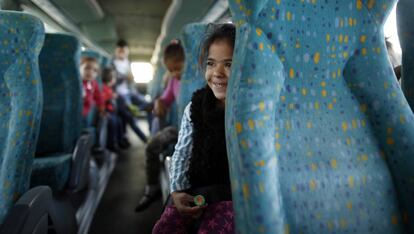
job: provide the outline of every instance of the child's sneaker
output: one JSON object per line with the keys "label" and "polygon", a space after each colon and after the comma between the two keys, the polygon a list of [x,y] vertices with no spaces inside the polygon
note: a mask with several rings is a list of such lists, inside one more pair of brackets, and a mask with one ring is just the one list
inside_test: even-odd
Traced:
{"label": "child's sneaker", "polygon": [[138,117],[140,116],[140,112],[139,108],[131,104],[132,105],[128,105],[128,108],[130,112],[131,112],[134,117]]}

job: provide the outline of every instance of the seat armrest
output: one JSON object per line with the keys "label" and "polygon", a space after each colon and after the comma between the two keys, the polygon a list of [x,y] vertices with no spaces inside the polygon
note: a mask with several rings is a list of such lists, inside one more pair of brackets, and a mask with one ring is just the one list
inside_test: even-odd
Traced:
{"label": "seat armrest", "polygon": [[166,156],[164,162],[162,165],[162,167],[160,171],[160,179],[161,189],[163,197],[163,201],[165,202],[168,198],[169,192],[170,194],[169,187],[170,182],[169,171],[170,171],[169,169],[171,162],[171,158],[170,156]]}
{"label": "seat armrest", "polygon": [[87,185],[88,179],[90,155],[91,149],[93,142],[93,136],[89,133],[83,133],[78,140],[75,148],[73,153],[71,169],[70,176],[68,183],[68,189],[74,192],[81,190]]}
{"label": "seat armrest", "polygon": [[164,168],[167,174],[168,179],[169,177],[170,167],[172,158],[171,156],[167,156],[166,158],[165,156],[164,167]]}
{"label": "seat armrest", "polygon": [[97,136],[98,138],[96,143],[98,148],[105,149],[106,149],[107,139],[107,132],[108,118],[104,116],[100,116],[97,125]]}
{"label": "seat armrest", "polygon": [[52,221],[57,234],[72,234],[76,233],[77,229],[76,221],[73,214],[71,215],[65,210],[57,213],[55,207],[51,189],[47,186],[39,186],[29,190],[16,202],[0,227],[0,234],[44,234],[48,233],[48,222],[49,216]]}
{"label": "seat armrest", "polygon": [[[9,213],[6,217],[0,229],[0,233],[3,234],[38,233],[36,230],[44,229],[45,224],[42,220],[48,215],[49,205],[52,200],[52,194],[50,188],[46,186],[40,186],[32,189],[25,193],[16,203],[12,208]],[[47,221],[46,223],[46,231],[47,229]]]}

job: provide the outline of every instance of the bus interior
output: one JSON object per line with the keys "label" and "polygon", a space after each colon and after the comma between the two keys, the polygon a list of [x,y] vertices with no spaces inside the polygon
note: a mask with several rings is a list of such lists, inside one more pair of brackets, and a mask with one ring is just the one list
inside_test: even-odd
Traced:
{"label": "bus interior", "polygon": [[[165,146],[155,143],[161,128],[174,126],[175,142],[186,107],[192,99],[194,91],[206,86],[200,55],[207,30],[213,25],[230,24],[235,26],[236,32],[231,75],[225,101],[225,134],[236,233],[414,233],[414,56],[414,0],[117,0],[0,0],[0,141],[2,145],[0,160],[0,234],[35,233],[78,234],[125,233],[152,233],[154,226],[172,200],[170,196],[171,170],[175,143]],[[176,43],[183,47],[185,57],[178,94],[161,119],[154,111],[172,76],[165,58],[165,47]],[[150,201],[140,200],[148,194],[147,180],[149,164],[146,158],[156,146],[158,186]],[[97,75],[90,82],[87,69],[92,69]],[[125,83],[129,97],[120,101]],[[127,65],[122,65],[118,56],[124,56]]]}

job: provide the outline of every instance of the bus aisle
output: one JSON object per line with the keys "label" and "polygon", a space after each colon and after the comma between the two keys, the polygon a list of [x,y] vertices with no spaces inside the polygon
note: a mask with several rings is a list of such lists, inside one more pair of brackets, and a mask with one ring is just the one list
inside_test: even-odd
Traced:
{"label": "bus aisle", "polygon": [[[91,225],[90,234],[115,233],[130,234],[143,233],[151,233],[152,228],[162,212],[162,203],[161,198],[152,204],[144,211],[137,213],[134,212],[135,205],[143,194],[146,181],[145,174],[145,146],[129,128],[128,131],[128,137],[131,143],[131,147],[123,151],[118,157],[117,163],[101,201]],[[146,120],[139,120],[139,126],[144,130],[148,129]],[[147,131],[144,133],[148,135]]]}

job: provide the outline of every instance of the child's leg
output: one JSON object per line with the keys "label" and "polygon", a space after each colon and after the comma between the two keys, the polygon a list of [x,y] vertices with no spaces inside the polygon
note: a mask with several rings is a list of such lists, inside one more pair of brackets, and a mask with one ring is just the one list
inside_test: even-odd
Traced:
{"label": "child's leg", "polygon": [[122,119],[118,114],[114,113],[114,117],[116,121],[116,138],[118,143],[119,143],[123,140],[124,134],[123,122]]}
{"label": "child's leg", "polygon": [[137,125],[135,121],[135,118],[133,116],[129,115],[127,117],[128,124],[129,124],[131,128],[141,140],[145,143],[147,143],[147,138],[140,128]]}
{"label": "child's leg", "polygon": [[180,215],[175,207],[171,206],[168,206],[163,213],[160,218],[155,225],[152,232],[154,234],[168,234],[172,233],[179,234],[183,234],[187,233],[186,229],[187,230],[192,221],[191,218],[185,218]]}
{"label": "child's leg", "polygon": [[234,220],[234,213],[232,203],[232,201],[224,201],[208,205],[203,215],[201,223],[198,232],[200,234],[229,234],[235,233]]}
{"label": "child's leg", "polygon": [[111,149],[113,149],[117,144],[118,143],[117,138],[118,123],[117,122],[116,117],[113,113],[109,113],[108,116],[108,123],[107,127],[108,131],[107,140],[107,146]]}
{"label": "child's leg", "polygon": [[155,117],[152,119],[151,134],[153,136],[164,128],[166,124],[164,123],[166,122],[164,117]]}

